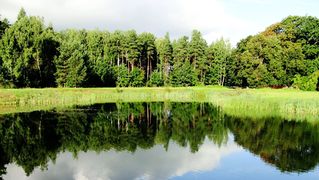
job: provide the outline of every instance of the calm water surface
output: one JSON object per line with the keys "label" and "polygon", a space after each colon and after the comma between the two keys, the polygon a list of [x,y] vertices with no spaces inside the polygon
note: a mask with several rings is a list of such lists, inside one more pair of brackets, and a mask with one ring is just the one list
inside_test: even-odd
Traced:
{"label": "calm water surface", "polygon": [[26,179],[45,180],[57,179],[62,180],[139,179],[265,179],[319,179],[319,123],[289,121],[274,117],[259,119],[240,117],[233,117],[223,113],[221,109],[210,104],[196,103],[160,103],[131,103],[101,104],[48,111],[39,111],[28,113],[19,113],[0,116],[0,179],[11,180],[22,180]]}

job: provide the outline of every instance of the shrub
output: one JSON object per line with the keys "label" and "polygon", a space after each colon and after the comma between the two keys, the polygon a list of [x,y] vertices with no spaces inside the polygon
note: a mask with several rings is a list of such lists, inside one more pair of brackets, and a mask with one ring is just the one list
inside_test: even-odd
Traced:
{"label": "shrub", "polygon": [[150,77],[149,81],[147,82],[147,86],[151,86],[156,87],[162,86],[164,85],[164,81],[162,77],[161,78],[161,73],[157,70],[153,72]]}
{"label": "shrub", "polygon": [[312,74],[308,76],[300,76],[299,74],[295,76],[295,78],[293,80],[293,87],[303,90],[308,91],[314,91],[318,89],[318,85],[319,71],[317,71]]}

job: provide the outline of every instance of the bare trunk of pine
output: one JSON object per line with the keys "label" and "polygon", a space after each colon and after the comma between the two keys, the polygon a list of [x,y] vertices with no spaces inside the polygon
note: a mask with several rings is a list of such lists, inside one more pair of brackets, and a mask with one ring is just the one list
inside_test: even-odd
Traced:
{"label": "bare trunk of pine", "polygon": [[36,58],[38,70],[39,70],[39,75],[41,83],[42,83],[42,75],[40,65],[40,59],[39,61],[40,57],[39,59],[39,54],[37,51],[37,58]]}
{"label": "bare trunk of pine", "polygon": [[119,68],[120,60],[120,55],[118,53],[117,61],[117,65]]}
{"label": "bare trunk of pine", "polygon": [[149,76],[152,72],[152,62],[150,60],[150,68],[149,66],[150,71]]}
{"label": "bare trunk of pine", "polygon": [[147,81],[149,78],[149,70],[150,66],[149,68],[150,63],[149,58],[148,56],[147,60],[148,58],[147,63],[147,71],[146,69],[147,73]]}

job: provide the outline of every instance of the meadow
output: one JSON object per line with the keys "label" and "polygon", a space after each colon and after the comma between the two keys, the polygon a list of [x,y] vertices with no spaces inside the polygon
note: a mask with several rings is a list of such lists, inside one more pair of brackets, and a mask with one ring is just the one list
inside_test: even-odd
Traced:
{"label": "meadow", "polygon": [[234,116],[258,118],[267,117],[281,117],[290,120],[304,120],[315,121],[319,119],[319,92],[310,92],[293,89],[271,89],[267,88],[259,89],[234,89],[216,86],[204,87],[177,87],[123,88],[54,88],[34,89],[30,88],[20,89],[0,89],[0,114],[20,112],[28,112],[38,110],[47,110],[55,108],[60,109],[70,107],[77,105],[89,105],[99,103],[134,102],[208,102],[220,107],[226,113]]}

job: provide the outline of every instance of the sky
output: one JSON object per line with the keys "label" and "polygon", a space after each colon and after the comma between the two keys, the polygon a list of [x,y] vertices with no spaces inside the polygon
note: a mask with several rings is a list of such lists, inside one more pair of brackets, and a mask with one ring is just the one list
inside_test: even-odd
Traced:
{"label": "sky", "polygon": [[0,0],[0,12],[1,18],[7,18],[10,22],[14,22],[21,7],[25,9],[28,15],[34,15],[43,17],[46,23],[52,23],[56,30],[61,30],[69,28],[84,29],[96,29],[113,31],[116,30],[127,30],[134,29],[138,32],[150,32],[154,34],[158,37],[164,36],[168,31],[172,40],[185,35],[190,36],[193,29],[201,31],[208,44],[217,39],[221,38],[228,39],[234,47],[239,40],[249,35],[253,35],[262,31],[268,26],[281,20],[290,15],[306,15],[319,17],[319,0]]}

